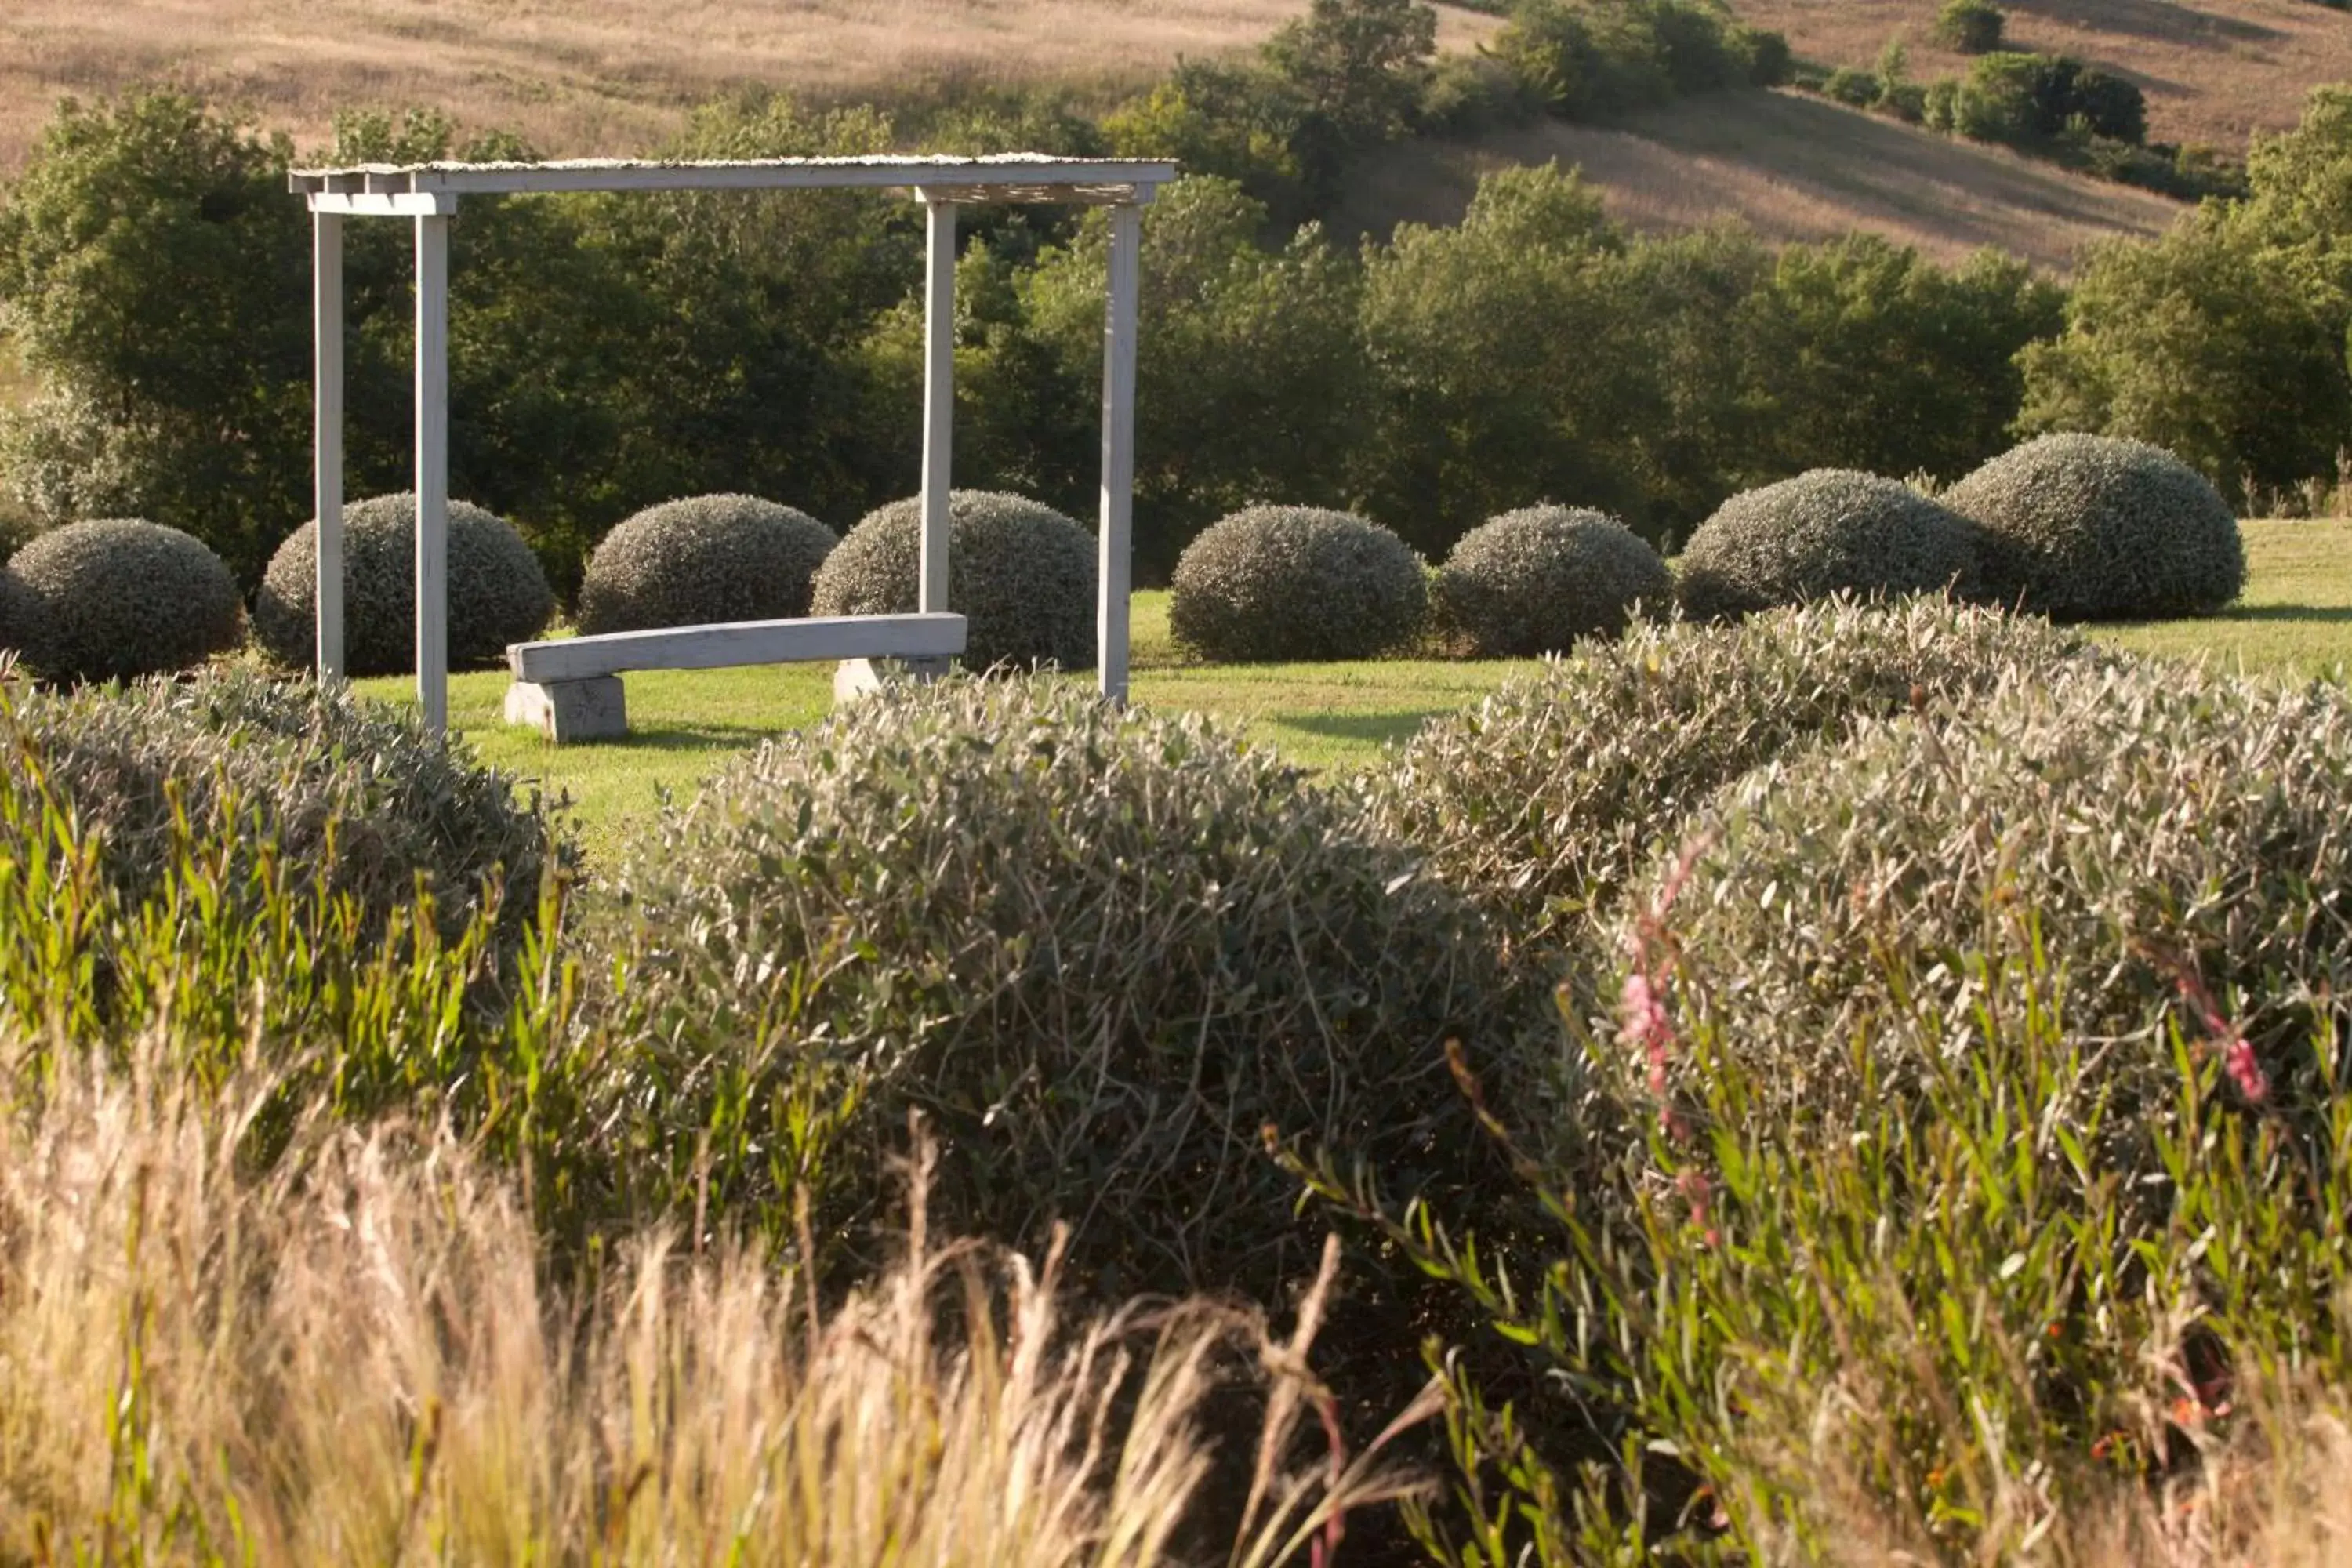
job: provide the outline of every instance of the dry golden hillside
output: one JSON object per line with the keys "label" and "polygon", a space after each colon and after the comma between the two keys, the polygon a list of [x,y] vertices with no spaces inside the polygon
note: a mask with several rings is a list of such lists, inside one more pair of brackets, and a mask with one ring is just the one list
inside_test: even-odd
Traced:
{"label": "dry golden hillside", "polygon": [[[132,82],[170,79],[246,104],[262,120],[315,140],[341,108],[436,104],[467,124],[518,128],[551,153],[635,151],[676,124],[688,105],[737,85],[769,82],[823,96],[893,96],[938,81],[1061,82],[1102,89],[1137,82],[1184,56],[1253,46],[1305,8],[1305,0],[0,0],[0,173],[16,167],[60,95],[102,93]],[[1464,49],[1495,27],[1493,18],[1442,5],[1441,44]]]}
{"label": "dry golden hillside", "polygon": [[[2149,101],[2152,139],[2243,152],[2251,132],[2281,131],[2294,125],[2305,91],[2318,83],[2352,80],[2352,15],[2307,0],[1997,0],[2010,16],[2004,47],[2072,55],[2117,68],[2141,85]],[[1922,79],[1965,70],[1967,59],[1935,47],[1930,34],[1941,0],[1737,0],[1743,18],[1786,32],[1801,56],[1829,64],[1871,65],[1891,37],[1906,38],[1912,77]]]}
{"label": "dry golden hillside", "polygon": [[1547,122],[1471,143],[1418,142],[1392,151],[1361,173],[1334,226],[1343,233],[1381,232],[1399,218],[1437,224],[1458,220],[1481,173],[1504,163],[1551,161],[1577,166],[1606,191],[1612,216],[1655,232],[1737,219],[1772,239],[1815,240],[1864,228],[1948,260],[1990,245],[2063,275],[2084,243],[2118,235],[2151,236],[2173,222],[2181,207],[2149,193],[2075,174],[2004,150],[1950,139],[1794,92],[1739,92],[1685,100],[1608,130]]}

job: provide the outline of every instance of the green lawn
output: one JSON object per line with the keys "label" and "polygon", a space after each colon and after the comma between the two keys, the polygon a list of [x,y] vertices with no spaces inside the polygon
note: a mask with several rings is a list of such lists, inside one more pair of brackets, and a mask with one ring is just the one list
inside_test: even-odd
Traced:
{"label": "green lawn", "polygon": [[[652,812],[663,787],[684,795],[728,758],[768,735],[809,723],[829,708],[832,666],[631,675],[625,679],[633,734],[624,742],[557,748],[499,721],[506,676],[498,670],[457,675],[451,681],[451,719],[488,760],[571,797],[592,854],[614,846],[633,823]],[[1179,659],[1167,638],[1165,594],[1139,594],[1134,611],[1135,700],[1149,706],[1223,715],[1306,768],[1357,768],[1433,714],[1466,705],[1533,665],[1530,661],[1456,662],[1409,660],[1251,667],[1193,666]],[[2245,525],[2253,572],[2242,606],[2208,619],[2114,628],[2101,634],[2119,646],[2161,654],[2210,654],[2248,668],[2315,673],[2352,663],[2352,522],[2263,522]],[[371,694],[396,699],[407,694],[408,681],[390,679],[360,683]]]}

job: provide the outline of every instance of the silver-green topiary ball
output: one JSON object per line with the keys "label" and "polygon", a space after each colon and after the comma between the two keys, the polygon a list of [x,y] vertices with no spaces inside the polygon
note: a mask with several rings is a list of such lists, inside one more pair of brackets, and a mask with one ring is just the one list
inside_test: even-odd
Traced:
{"label": "silver-green topiary ball", "polygon": [[1507,512],[1466,533],[1454,545],[1431,587],[1435,623],[1475,657],[1528,657],[1566,650],[1581,637],[1616,635],[1639,605],[1654,613],[1672,605],[1674,580],[1654,550],[1614,518],[1596,510],[1545,505]]}
{"label": "silver-green topiary ball", "polygon": [[2209,613],[2231,603],[2244,587],[2245,562],[2240,527],[2229,505],[2202,476],[2162,448],[2138,442],[2075,433],[2040,437],[1988,462],[1947,493],[1945,501],[1977,525],[1986,594],[2000,602],[2069,620],[2152,618]]}
{"label": "silver-green topiary ball", "polygon": [[[530,639],[544,628],[554,609],[553,597],[536,557],[512,526],[478,505],[452,500],[447,511],[447,654],[451,668],[488,665],[500,658],[509,644]],[[398,674],[415,668],[415,498],[401,492],[352,503],[344,509],[344,666],[352,677]],[[275,658],[299,668],[315,663],[317,537],[314,521],[296,531],[276,552],[264,576],[253,616],[256,638]]]}
{"label": "silver-green topiary ball", "polygon": [[38,603],[31,590],[0,562],[0,653],[21,657],[35,640]]}
{"label": "silver-green topiary ball", "polygon": [[743,494],[719,494],[671,501],[639,511],[606,534],[589,560],[581,591],[577,620],[583,636],[649,628],[800,617],[808,615],[814,575],[837,543],[837,535],[816,520],[790,507]]}
{"label": "silver-green topiary ball", "polygon": [[1976,548],[1969,525],[1946,507],[1895,481],[1853,470],[1819,469],[1730,498],[1692,536],[1679,562],[1681,598],[1692,615],[1703,617],[1735,616],[1846,594],[1873,598],[1948,591],[1963,599],[1977,594]]}
{"label": "silver-green topiary ball", "polygon": [[1308,507],[1257,506],[1234,513],[1207,529],[1184,550],[1172,576],[1170,630],[1177,644],[1201,658],[1231,662],[1350,659],[1372,657],[1404,647],[1419,635],[1426,618],[1428,594],[1424,567],[1409,545],[1390,530],[1350,514]]}
{"label": "silver-green topiary ball", "polygon": [[0,595],[16,601],[15,616],[23,619],[26,660],[36,673],[59,681],[98,681],[184,670],[237,645],[241,635],[242,605],[236,584],[225,563],[204,543],[181,531],[139,520],[103,520],[69,524],[39,535],[10,559],[7,574],[19,586]]}
{"label": "silver-green topiary ball", "polygon": [[[1041,502],[1005,493],[957,490],[950,495],[949,609],[968,618],[964,668],[980,672],[1001,664],[1024,667],[1051,664],[1067,669],[1091,668],[1096,661],[1096,557],[1094,538],[1076,521]],[[816,616],[907,614],[919,609],[920,499],[908,497],[874,510],[846,535],[815,574],[810,609]]]}

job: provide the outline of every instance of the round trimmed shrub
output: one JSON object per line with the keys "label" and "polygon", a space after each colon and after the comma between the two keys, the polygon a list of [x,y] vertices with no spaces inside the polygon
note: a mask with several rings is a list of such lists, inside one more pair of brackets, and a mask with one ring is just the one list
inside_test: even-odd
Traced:
{"label": "round trimmed shrub", "polygon": [[[1097,557],[1093,535],[1069,517],[1040,502],[1008,493],[958,490],[950,492],[949,608],[967,617],[967,646],[961,663],[967,669],[983,672],[1002,663],[1023,668],[1051,664],[1066,669],[1092,668],[1096,662]],[[860,521],[825,560],[814,576],[810,612],[824,616],[913,613],[919,605],[920,498],[888,502]]]}
{"label": "round trimmed shrub", "polygon": [[[380,929],[393,910],[412,904],[420,873],[431,879],[446,930],[453,931],[474,915],[493,875],[514,892],[502,908],[502,931],[519,935],[549,862],[569,863],[573,851],[554,836],[535,798],[519,798],[516,778],[478,764],[461,741],[431,735],[410,711],[307,683],[273,681],[250,669],[207,672],[190,681],[21,693],[0,714],[0,749],[37,757],[47,785],[103,844],[102,866],[110,882],[132,902],[156,884],[174,853],[175,816],[183,815],[201,842],[270,847],[280,862],[335,896],[355,900],[366,929]],[[27,769],[10,767],[0,783],[39,824],[39,784]]]}
{"label": "round trimmed shrub", "polygon": [[[1707,815],[1720,828],[1665,916],[1680,952],[1675,990],[1691,1023],[1712,1022],[1723,1048],[1749,1056],[1770,1102],[1750,1111],[1764,1125],[1801,1108],[1830,1127],[1975,1047],[1985,1006],[2017,1028],[2020,987],[2031,983],[2067,1037],[2088,1045],[2089,1082],[2064,1086],[2079,1107],[2112,1093],[2104,1119],[2128,1169],[2147,1117],[2178,1097],[2171,1026],[2196,1042],[2212,1034],[2200,1008],[2183,1003],[2185,975],[2207,988],[2291,1101],[2290,1079],[2308,1067],[2315,1013],[2352,994],[2352,697],[2326,682],[2295,689],[2153,661],[2130,661],[2013,688],[1937,725],[1907,717],[1739,782]],[[1854,1053],[1864,1045],[1874,1071],[1865,1081]]]}
{"label": "round trimmed shrub", "polygon": [[2210,613],[2232,602],[2244,587],[2245,563],[2241,531],[2231,508],[2205,478],[2162,448],[2135,441],[2078,434],[2041,437],[1988,462],[1947,492],[1944,500],[1977,526],[1985,594],[1998,602],[2070,620],[2157,618]]}
{"label": "round trimmed shrub", "polygon": [[[447,655],[452,668],[495,664],[511,643],[530,640],[545,627],[554,610],[553,597],[537,558],[511,525],[478,506],[454,499],[447,509]],[[403,492],[350,503],[343,510],[345,673],[353,677],[396,674],[415,668],[415,496]],[[316,663],[316,520],[299,528],[274,553],[257,596],[253,622],[257,642],[281,662],[300,668]]]}
{"label": "round trimmed shrub", "polygon": [[[589,917],[603,971],[629,976],[600,1006],[635,1009],[616,1036],[639,1039],[645,1081],[781,1106],[825,1072],[823,1113],[856,1118],[848,1148],[903,1139],[908,1110],[927,1112],[944,1152],[930,1200],[935,1224],[1030,1245],[1066,1221],[1076,1276],[1115,1292],[1236,1287],[1270,1300],[1312,1270],[1323,1226],[1294,1213],[1297,1184],[1265,1154],[1263,1129],[1374,1163],[1391,1184],[1456,1187],[1500,1171],[1448,1076],[1445,1041],[1508,1061],[1521,1019],[1540,1027],[1546,1009],[1507,992],[1481,918],[1443,885],[1415,878],[1410,850],[1361,828],[1343,802],[1306,786],[1275,757],[1199,719],[1117,710],[1070,683],[1035,677],[887,690],[739,762],[660,825],[608,880]],[[823,1220],[855,1234],[892,1186],[877,1159],[848,1170],[835,1158]],[[736,1165],[713,1203],[774,1197],[783,1155]],[[706,1113],[700,1102],[662,1110],[686,1160]],[[757,1055],[744,1042],[776,1037],[782,1018],[790,1038]]]}
{"label": "round trimmed shrub", "polygon": [[1422,631],[1428,606],[1428,587],[1422,560],[1389,529],[1347,513],[1306,507],[1255,506],[1226,517],[1200,534],[1182,552],[1173,572],[1169,616],[1171,635],[1181,647],[1203,658],[1231,662],[1355,659],[1373,657],[1406,646]]}
{"label": "round trimmed shrub", "polygon": [[39,603],[29,588],[8,569],[5,562],[0,562],[0,651],[21,657],[37,639],[37,623]]}
{"label": "round trimmed shrub", "polygon": [[1960,597],[1973,596],[1978,584],[1975,548],[1969,525],[1946,507],[1894,480],[1852,470],[1819,469],[1730,498],[1693,533],[1678,563],[1682,601],[1695,616],[1727,616],[1845,594],[1870,597],[1950,592]]}
{"label": "round trimmed shrub", "polygon": [[794,509],[750,496],[725,493],[672,501],[644,510],[615,527],[598,543],[588,563],[579,598],[577,622],[583,636],[647,628],[800,617],[808,614],[813,577],[838,541],[825,525]]}
{"label": "round trimmed shrub", "polygon": [[1471,895],[1515,941],[1547,954],[1612,931],[1616,900],[1655,847],[1679,841],[1687,819],[1720,786],[1796,749],[1845,736],[1860,721],[1924,705],[1958,704],[2097,656],[2082,637],[2034,618],[2016,618],[1931,597],[1882,606],[1834,600],[1720,626],[1636,624],[1617,642],[1587,642],[1575,656],[1507,684],[1476,708],[1434,718],[1363,784],[1367,806],[1381,830],[1422,847],[1436,872]]}
{"label": "round trimmed shrub", "polygon": [[244,622],[241,598],[228,569],[205,544],[181,531],[139,520],[103,520],[69,524],[43,533],[19,550],[8,563],[8,574],[29,598],[27,662],[37,673],[59,681],[103,681],[185,670],[238,645]]}
{"label": "round trimmed shrub", "polygon": [[1542,505],[1506,513],[1470,531],[1455,543],[1430,587],[1434,622],[1477,657],[1525,657],[1568,650],[1580,637],[1617,635],[1638,605],[1654,611],[1671,606],[1675,591],[1671,574],[1654,549],[1616,519],[1597,510]]}

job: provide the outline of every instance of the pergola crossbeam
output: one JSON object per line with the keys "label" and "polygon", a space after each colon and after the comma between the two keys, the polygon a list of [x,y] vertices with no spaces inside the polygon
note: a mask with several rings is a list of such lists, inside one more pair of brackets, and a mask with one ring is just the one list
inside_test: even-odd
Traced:
{"label": "pergola crossbeam", "polygon": [[949,613],[948,554],[952,435],[956,206],[974,204],[1055,202],[1111,207],[1111,245],[1107,310],[1099,552],[1099,687],[1109,699],[1126,699],[1140,207],[1177,174],[1172,163],[1013,153],[971,158],[884,156],[726,161],[571,160],[535,163],[446,162],[293,171],[289,186],[309,202],[315,226],[316,459],[314,499],[319,519],[318,664],[322,679],[343,672],[340,503],[342,490],[342,222],[349,217],[407,218],[416,228],[415,431],[417,692],[428,726],[446,725],[448,226],[461,196],[615,192],[911,189],[927,208],[925,401],[921,489],[920,613]]}

